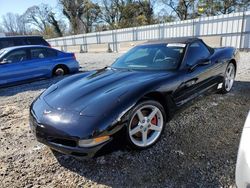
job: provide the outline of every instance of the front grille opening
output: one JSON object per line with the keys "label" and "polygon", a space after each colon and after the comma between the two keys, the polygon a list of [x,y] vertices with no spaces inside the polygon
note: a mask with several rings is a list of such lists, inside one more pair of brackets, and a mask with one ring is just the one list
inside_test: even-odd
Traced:
{"label": "front grille opening", "polygon": [[54,143],[63,145],[72,147],[76,147],[77,145],[75,141],[71,140],[56,138],[48,138],[49,141]]}

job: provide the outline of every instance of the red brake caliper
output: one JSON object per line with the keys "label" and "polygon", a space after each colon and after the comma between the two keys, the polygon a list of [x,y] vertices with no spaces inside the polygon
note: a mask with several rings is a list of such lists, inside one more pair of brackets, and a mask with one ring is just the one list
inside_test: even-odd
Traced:
{"label": "red brake caliper", "polygon": [[157,125],[157,119],[156,115],[152,118],[151,122],[152,124]]}

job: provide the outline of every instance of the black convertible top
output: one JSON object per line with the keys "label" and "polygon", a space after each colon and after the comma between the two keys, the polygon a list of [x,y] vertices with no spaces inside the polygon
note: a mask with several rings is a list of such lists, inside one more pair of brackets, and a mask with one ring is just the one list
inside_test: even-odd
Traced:
{"label": "black convertible top", "polygon": [[177,38],[166,39],[156,40],[150,40],[142,44],[143,45],[158,44],[177,43],[182,43],[187,44],[198,40],[202,40],[201,39],[193,37],[192,38],[190,37],[181,37]]}

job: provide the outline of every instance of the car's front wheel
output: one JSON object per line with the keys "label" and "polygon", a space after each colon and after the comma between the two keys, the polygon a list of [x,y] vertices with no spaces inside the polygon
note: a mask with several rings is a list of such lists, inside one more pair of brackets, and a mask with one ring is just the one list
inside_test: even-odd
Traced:
{"label": "car's front wheel", "polygon": [[224,77],[224,81],[222,86],[221,93],[225,94],[226,93],[230,92],[233,86],[236,72],[235,65],[233,63],[229,63],[226,69]]}
{"label": "car's front wheel", "polygon": [[127,129],[127,137],[128,145],[133,148],[136,149],[144,149],[149,147],[155,144],[159,139],[162,133],[166,123],[166,114],[162,105],[158,102],[150,100],[146,101],[144,101],[140,103],[133,108],[130,113],[129,118]]}

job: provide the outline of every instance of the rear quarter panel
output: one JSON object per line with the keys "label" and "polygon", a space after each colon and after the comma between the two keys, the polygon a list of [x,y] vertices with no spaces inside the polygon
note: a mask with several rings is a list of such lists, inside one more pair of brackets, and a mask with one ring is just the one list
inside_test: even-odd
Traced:
{"label": "rear quarter panel", "polygon": [[236,62],[236,70],[237,68],[237,64],[239,60],[239,55],[236,49],[232,47],[225,47],[221,48],[216,48],[214,53],[213,57],[217,63],[221,63],[221,65],[220,74],[224,75],[226,68],[229,62],[233,60]]}
{"label": "rear quarter panel", "polygon": [[58,65],[63,65],[67,66],[68,70],[69,68],[69,73],[74,73],[79,71],[79,62],[74,58],[74,54],[72,53],[67,53],[59,51],[58,52],[58,56],[57,58],[53,60],[54,66],[53,68],[57,66]]}

